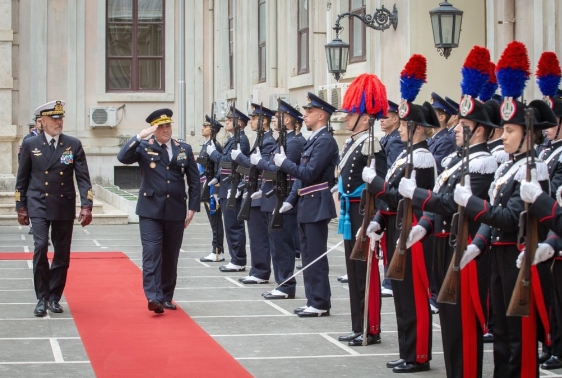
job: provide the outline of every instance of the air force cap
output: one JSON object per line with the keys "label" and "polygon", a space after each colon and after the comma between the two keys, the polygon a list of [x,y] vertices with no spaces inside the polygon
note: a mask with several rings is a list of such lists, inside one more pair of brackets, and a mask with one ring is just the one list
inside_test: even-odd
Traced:
{"label": "air force cap", "polygon": [[[215,120],[214,121],[214,127],[216,132],[219,132],[220,130],[223,126],[219,121]],[[212,118],[207,115],[205,115],[204,125],[213,125],[213,121]]]}
{"label": "air force cap", "polygon": [[308,92],[308,97],[309,103],[307,104],[302,107],[306,109],[311,108],[318,108],[326,112],[330,115],[337,110],[336,107],[335,107],[323,100],[319,97],[311,92]]}
{"label": "air force cap", "polygon": [[432,106],[436,109],[440,110],[450,115],[454,115],[457,114],[458,110],[456,109],[444,99],[436,93],[432,91],[431,95],[432,101]]}
{"label": "air force cap", "polygon": [[35,109],[34,113],[36,117],[41,116],[48,116],[55,119],[63,118],[65,112],[63,108],[65,104],[65,100],[55,100],[42,105]]}
{"label": "air force cap", "polygon": [[172,110],[167,108],[162,108],[164,109],[160,109],[153,112],[146,118],[146,122],[150,124],[152,126],[171,123],[173,122],[171,117],[173,116],[173,112]]}
{"label": "air force cap", "polygon": [[278,112],[284,112],[298,120],[302,115],[299,111],[292,106],[286,102],[282,100],[279,100],[279,107]]}
{"label": "air force cap", "polygon": [[275,115],[275,112],[265,107],[255,103],[250,103],[252,111],[250,115],[252,116],[256,115],[256,116],[260,114],[260,108],[262,109],[262,113],[264,117],[266,117],[270,119]]}
{"label": "air force cap", "polygon": [[250,119],[247,115],[243,113],[235,107],[231,106],[230,109],[230,110],[226,116],[228,118],[234,118],[235,116],[240,120],[247,124],[248,123]]}

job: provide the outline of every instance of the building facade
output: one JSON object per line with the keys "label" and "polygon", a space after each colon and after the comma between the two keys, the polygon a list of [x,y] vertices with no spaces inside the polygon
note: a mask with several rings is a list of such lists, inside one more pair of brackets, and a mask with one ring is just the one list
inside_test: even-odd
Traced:
{"label": "building facade", "polygon": [[[81,0],[0,0],[0,53],[0,99],[3,104],[0,120],[0,173],[4,187],[9,188],[17,171],[17,150],[35,107],[53,99],[66,99],[65,132],[81,139],[87,153],[92,181],[102,184],[113,183],[133,185],[134,168],[123,167],[115,157],[124,141],[147,126],[144,117],[157,108],[171,108],[174,112],[174,135],[187,140],[196,150],[201,142],[200,129],[204,115],[210,113],[212,102],[220,119],[229,104],[236,102],[237,108],[246,109],[250,100],[274,108],[278,96],[300,106],[306,103],[306,92],[324,90],[326,94],[341,98],[345,85],[364,72],[377,74],[386,85],[389,99],[399,102],[399,74],[412,53],[421,53],[428,59],[427,84],[423,87],[417,102],[429,99],[432,91],[454,98],[460,98],[460,69],[469,50],[476,44],[488,47],[495,62],[509,41],[516,39],[527,44],[533,72],[541,52],[548,50],[562,55],[562,2],[558,0],[456,0],[451,3],[464,12],[459,46],[447,60],[434,49],[429,11],[439,5],[439,0],[262,0]],[[371,14],[383,5],[391,11],[395,5],[398,12],[398,25],[383,32],[366,28],[359,20],[346,18],[340,22],[344,29],[339,37],[350,43],[350,63],[340,86],[327,71],[324,45],[335,37],[333,26],[338,14],[348,12]],[[533,76],[524,94],[529,99],[541,97]]]}

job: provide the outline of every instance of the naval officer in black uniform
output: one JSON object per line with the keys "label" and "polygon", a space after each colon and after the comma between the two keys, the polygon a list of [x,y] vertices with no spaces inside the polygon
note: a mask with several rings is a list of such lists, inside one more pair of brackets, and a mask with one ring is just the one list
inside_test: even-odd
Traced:
{"label": "naval officer in black uniform", "polygon": [[[176,307],[172,302],[177,276],[177,264],[184,231],[200,208],[200,186],[199,173],[190,144],[173,139],[171,125],[173,112],[169,109],[159,109],[150,114],[145,121],[151,125],[129,140],[121,149],[117,158],[123,165],[138,162],[142,175],[136,212],[139,217],[139,226],[143,251],[143,288],[148,301],[148,310],[163,314],[164,308],[175,311]],[[188,187],[186,195],[186,179]]]}
{"label": "naval officer in black uniform", "polygon": [[[306,110],[304,118],[306,126],[311,129],[312,133],[303,148],[300,164],[296,164],[287,158],[284,151],[274,155],[274,163],[284,172],[297,178],[290,194],[280,211],[284,212],[298,205],[297,221],[299,225],[301,254],[303,267],[327,251],[328,225],[329,221],[336,216],[335,205],[330,190],[334,183],[334,175],[338,157],[338,146],[333,136],[329,133],[327,125],[332,114],[337,109],[309,91],[309,103],[302,107]],[[303,272],[305,289],[307,300],[306,306],[296,309],[295,313],[300,317],[307,317],[328,316],[331,305],[330,299],[331,294],[328,276],[329,270],[327,257],[324,257]]]}
{"label": "naval officer in black uniform", "polygon": [[[38,302],[33,314],[40,317],[46,316],[47,307],[53,313],[63,313],[63,308],[59,303],[65,286],[70,260],[70,251],[76,204],[75,177],[79,192],[81,203],[81,210],[78,220],[84,228],[92,221],[93,195],[86,158],[81,142],[76,138],[63,134],[64,101],[52,101],[37,108],[35,112],[41,116],[44,133],[23,141],[15,189],[15,199],[19,225],[32,225],[35,245],[33,260],[34,285]],[[49,238],[49,228],[54,248],[54,257],[50,267],[47,257]]]}

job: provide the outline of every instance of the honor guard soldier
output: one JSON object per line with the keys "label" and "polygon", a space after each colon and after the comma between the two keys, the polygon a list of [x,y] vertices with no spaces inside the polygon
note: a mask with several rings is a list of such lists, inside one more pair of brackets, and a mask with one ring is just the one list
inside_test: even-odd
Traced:
{"label": "honor guard soldier", "polygon": [[[459,209],[453,198],[455,187],[465,173],[469,174],[472,192],[483,199],[488,199],[488,191],[498,166],[495,158],[489,153],[486,142],[494,127],[500,127],[491,123],[486,106],[475,99],[488,77],[489,50],[475,45],[467,57],[462,71],[463,77],[461,84],[463,95],[460,108],[460,123],[455,127],[456,145],[462,154],[447,157],[443,160],[444,170],[439,176],[432,191],[416,187],[415,179],[402,178],[399,185],[399,193],[407,198],[412,198],[412,205],[423,211],[424,215],[417,225],[413,227],[408,238],[407,247],[433,233],[435,238],[433,274],[435,281],[435,293],[449,288],[442,288],[448,268],[455,253],[455,241],[456,230],[451,230],[453,216]],[[486,307],[489,284],[489,258],[482,258],[471,263],[473,267],[462,271],[460,284],[457,288],[455,303],[438,303],[445,364],[447,377],[482,377],[483,335],[486,331]],[[468,225],[469,238],[473,238],[480,225],[479,222],[470,221]],[[469,151],[464,150],[465,139]],[[460,228],[464,220],[458,219]]]}
{"label": "honor guard soldier", "polygon": [[[353,259],[352,252],[356,242],[356,234],[362,225],[363,217],[372,215],[362,215],[367,209],[362,210],[361,197],[366,185],[362,178],[362,169],[368,165],[369,158],[379,177],[385,177],[387,170],[387,157],[381,144],[373,135],[374,120],[386,117],[389,108],[384,85],[377,76],[369,74],[361,74],[351,83],[344,97],[341,111],[347,113],[345,117],[345,127],[352,133],[342,150],[338,167],[339,174],[338,189],[340,204],[340,213],[338,233],[343,235],[344,241],[346,269],[349,289],[352,333],[338,337],[338,341],[347,341],[349,346],[362,346],[364,340],[363,323],[368,320],[367,345],[381,343],[380,312],[381,303],[378,258],[371,253],[372,263],[370,272],[367,267],[367,261]],[[366,296],[367,273],[370,275],[369,295]],[[368,306],[368,318],[364,318],[364,306]]]}
{"label": "honor guard soldier", "polygon": [[438,174],[440,174],[444,168],[441,162],[445,157],[456,150],[454,133],[450,133],[448,127],[448,122],[451,117],[457,113],[457,109],[453,107],[445,100],[435,92],[431,92],[432,101],[432,105],[439,119],[440,128],[435,133],[428,141],[429,150],[433,155],[437,164]]}
{"label": "honor guard soldier", "polygon": [[[286,174],[286,181],[287,193],[285,198],[277,198],[279,191],[275,186],[284,184],[265,178],[261,188],[262,196],[261,211],[267,215],[266,225],[269,225],[269,243],[275,280],[280,287],[262,294],[265,299],[290,299],[295,297],[296,283],[295,278],[285,282],[293,274],[295,266],[295,241],[294,235],[297,228],[297,207],[282,213],[282,227],[274,222],[274,213],[277,205],[286,201],[294,179]],[[286,139],[286,158],[299,165],[303,146],[299,137],[294,133],[297,119],[302,114],[285,101],[279,99],[275,127],[280,136],[268,156],[263,156],[258,150],[250,156],[251,163],[264,172],[276,172],[280,169],[273,162],[274,154],[280,152],[282,137]],[[267,192],[273,194],[267,199]]]}
{"label": "honor guard soldier", "polygon": [[[34,311],[35,316],[42,317],[47,315],[47,309],[54,313],[62,313],[63,309],[59,302],[63,294],[70,262],[70,251],[74,221],[76,217],[75,209],[76,203],[75,178],[80,197],[81,209],[78,220],[84,228],[92,221],[93,194],[85,152],[80,141],[76,138],[63,133],[64,108],[65,102],[60,100],[50,102],[40,106],[35,111],[41,118],[44,132],[23,141],[15,188],[15,199],[19,225],[33,225],[34,248],[33,265],[34,286],[38,302]],[[54,256],[50,266],[47,256],[49,232],[54,246]]]}
{"label": "honor guard soldier", "polygon": [[459,105],[457,102],[446,96],[445,101],[450,105],[453,110],[454,108],[454,113],[451,115],[447,123],[448,129],[450,134],[455,135],[455,131],[454,130],[455,126],[459,123],[459,112],[458,114]]}
{"label": "honor guard soldier", "polygon": [[304,118],[303,116],[299,116],[297,119],[297,121],[295,131],[296,135],[301,143],[304,145],[307,141],[307,140],[303,135],[301,131],[302,127],[304,123]]}
{"label": "honor guard soldier", "polygon": [[[148,310],[158,314],[163,313],[165,309],[176,310],[176,306],[172,301],[177,279],[177,265],[185,227],[189,225],[194,215],[200,208],[200,184],[198,168],[190,145],[172,138],[172,118],[173,112],[169,109],[160,109],[151,113],[145,120],[151,126],[142,130],[122,147],[117,157],[122,164],[138,163],[142,175],[136,212],[139,217],[139,228],[143,249],[142,253],[143,287],[148,303]],[[188,187],[186,196],[186,180]]]}
{"label": "honor guard soldier", "polygon": [[[534,377],[539,375],[537,359],[537,320],[541,322],[545,331],[544,340],[549,345],[549,327],[541,285],[534,280],[529,316],[508,316],[507,312],[514,289],[518,283],[519,268],[513,263],[519,256],[519,217],[525,208],[520,189],[521,182],[525,180],[527,172],[527,154],[534,155],[534,150],[528,149],[530,134],[541,135],[541,129],[556,125],[556,120],[549,106],[540,100],[533,101],[527,106],[515,99],[522,95],[526,81],[530,75],[528,58],[526,48],[521,42],[514,41],[507,46],[498,62],[496,73],[504,100],[501,106],[503,133],[502,138],[506,151],[512,157],[510,161],[499,166],[489,192],[490,202],[472,195],[470,177],[466,177],[464,185],[457,185],[453,198],[457,204],[464,207],[469,218],[483,223],[466,249],[461,262],[462,267],[489,249],[492,261],[492,267],[490,290],[494,310],[492,314],[494,326],[494,376],[519,377]],[[543,189],[548,191],[549,185],[547,168],[545,164],[537,159],[535,163],[537,175]],[[527,133],[525,112],[526,108],[533,108],[535,118],[528,123],[534,124],[533,130]],[[539,226],[536,231],[539,240],[545,240],[546,230]],[[531,274],[538,277],[537,270],[532,268]]]}
{"label": "honor guard soldier", "polygon": [[[330,133],[327,126],[332,113],[337,109],[334,107],[309,91],[308,95],[309,103],[303,107],[305,111],[304,120],[306,125],[312,132],[304,146],[300,162],[298,165],[288,159],[284,150],[274,156],[274,163],[284,172],[296,178],[290,194],[280,211],[285,212],[298,205],[297,219],[299,230],[302,261],[304,267],[327,251],[328,225],[331,219],[336,217],[335,205],[330,190],[334,183],[334,175],[338,157],[338,149],[336,141]],[[307,302],[305,306],[297,308],[294,312],[300,317],[306,317],[329,316],[331,307],[328,258],[324,256],[304,271],[303,276]]]}
{"label": "honor guard soldier", "polygon": [[[243,130],[250,118],[232,106],[226,117],[225,130],[231,134],[226,143],[222,152],[218,151],[211,141],[207,147],[206,151],[212,161],[220,167],[219,170],[218,181],[220,185],[218,194],[219,196],[219,204],[223,211],[224,225],[227,243],[231,260],[229,263],[219,268],[221,272],[237,272],[244,271],[247,260],[246,253],[246,238],[244,221],[238,220],[237,217],[241,207],[242,198],[237,188],[231,188],[232,161],[231,156],[231,151],[236,147],[240,149],[244,155],[248,155],[250,151],[249,141]],[[237,196],[235,209],[227,209],[227,200],[229,194]],[[235,132],[239,132],[239,146],[233,146],[235,145]]]}
{"label": "honor guard soldier", "polygon": [[[498,87],[495,70],[496,66],[493,62],[490,62],[489,79],[482,89],[479,95],[480,100],[488,106],[490,120],[495,124],[501,124],[500,107],[502,100],[501,96],[495,94]],[[503,164],[509,160],[509,154],[505,153],[502,138],[503,129],[499,128],[495,128],[488,142],[488,148],[499,164]]]}
{"label": "honor guard soldier", "polygon": [[[209,198],[208,202],[203,202],[211,227],[213,236],[212,241],[212,245],[213,251],[208,256],[200,258],[200,262],[220,262],[225,261],[223,244],[224,240],[224,231],[222,215],[222,208],[219,203],[218,196],[218,180],[216,176],[220,167],[214,165],[215,173],[213,177],[205,177],[204,167],[200,165],[200,169],[201,175],[200,179],[203,184],[208,180],[210,185],[208,185],[209,191]],[[209,159],[205,149],[210,142],[212,134],[216,136],[224,126],[221,123],[205,114],[205,120],[201,128],[202,136],[206,139],[199,154],[199,159]],[[222,146],[216,141],[214,141],[216,150],[222,153]]]}
{"label": "honor guard soldier", "polygon": [[[397,211],[401,196],[398,191],[399,182],[405,174],[405,168],[409,163],[413,169],[412,176],[416,178],[417,186],[421,188],[430,189],[434,187],[437,168],[435,161],[427,145],[427,139],[435,128],[439,128],[439,121],[430,103],[426,102],[422,105],[412,104],[426,78],[426,57],[414,53],[401,73],[400,88],[402,99],[399,109],[401,124],[399,130],[401,139],[404,143],[408,142],[408,149],[413,157],[406,151],[401,154],[387,173],[385,178],[378,176],[375,169],[368,167],[364,168],[362,176],[367,185],[367,189],[381,201],[377,212],[367,231],[371,240],[381,240],[385,232],[385,239],[382,245],[386,249],[387,259],[391,263],[401,232],[397,224]],[[427,254],[432,253],[428,240],[423,247],[420,242],[413,244],[403,266],[404,277],[402,281],[392,279],[393,297],[397,316],[399,351],[399,359],[387,362],[386,366],[393,369],[394,373],[409,373],[429,370],[431,357],[431,313],[428,300],[429,284],[426,266],[430,266]],[[414,212],[415,219],[421,218],[421,212]],[[387,277],[392,270],[389,266]],[[412,124],[412,130],[407,124]]]}
{"label": "honor guard soldier", "polygon": [[[262,197],[261,186],[261,182],[256,173],[255,177],[246,177],[248,185],[253,185],[255,188],[253,194],[247,189],[244,195],[244,201],[251,201],[249,213],[245,215],[247,219],[248,233],[250,241],[251,268],[248,276],[240,278],[238,281],[244,284],[263,284],[268,283],[271,272],[271,260],[270,245],[268,235],[267,213],[261,210]],[[270,154],[274,147],[275,141],[270,125],[274,112],[267,108],[251,102],[252,111],[250,115],[250,124],[253,131],[256,132],[256,139],[253,147],[250,153],[260,153],[260,149],[266,155]],[[248,168],[253,167],[249,157],[242,153],[242,149],[238,148],[231,151],[231,158],[238,164],[243,167]],[[253,179],[258,179],[254,184],[249,182]]]}

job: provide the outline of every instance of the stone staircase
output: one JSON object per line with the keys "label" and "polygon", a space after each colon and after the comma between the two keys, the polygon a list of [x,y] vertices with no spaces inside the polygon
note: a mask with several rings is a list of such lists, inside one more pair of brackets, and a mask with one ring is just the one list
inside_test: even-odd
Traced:
{"label": "stone staircase", "polygon": [[[95,194],[92,211],[93,219],[91,225],[106,225],[129,224],[129,214],[110,204],[100,199]],[[0,226],[18,226],[17,215],[15,209],[14,192],[0,192]],[[78,201],[76,205],[76,216],[78,217],[80,210],[80,199],[77,198]],[[74,224],[78,224],[77,220]]]}

